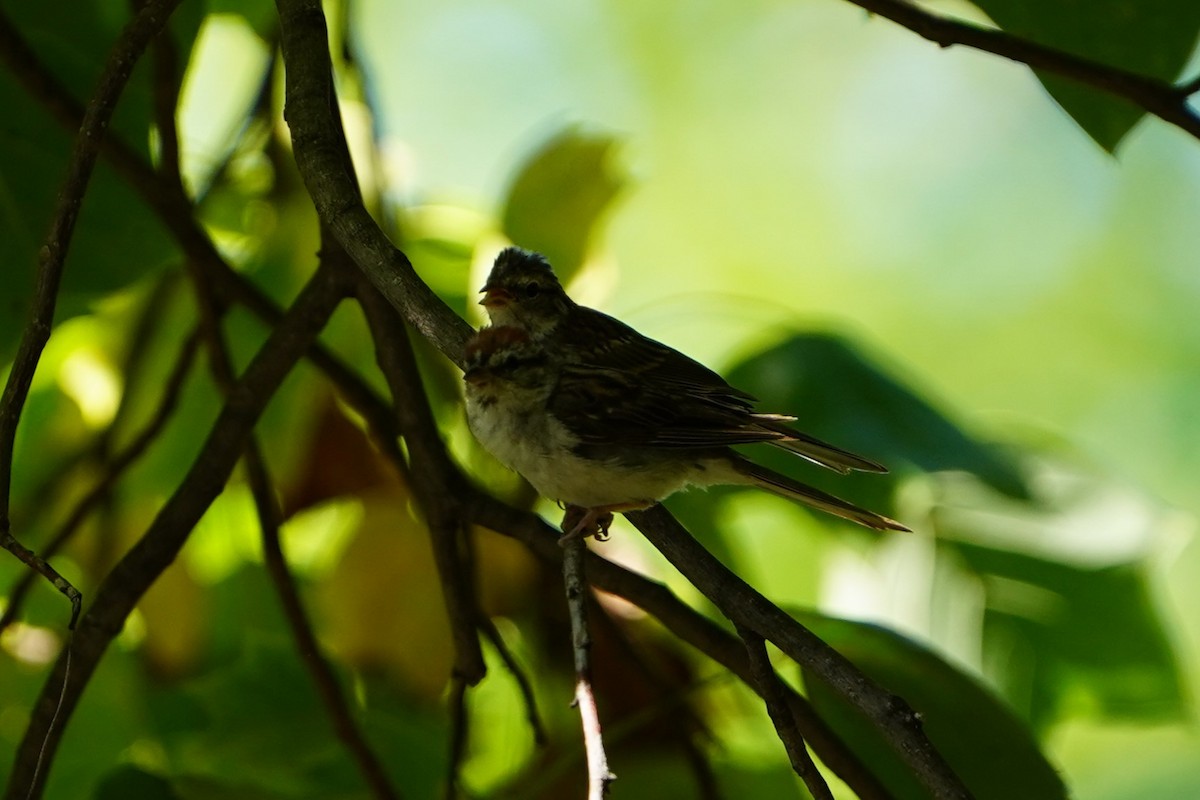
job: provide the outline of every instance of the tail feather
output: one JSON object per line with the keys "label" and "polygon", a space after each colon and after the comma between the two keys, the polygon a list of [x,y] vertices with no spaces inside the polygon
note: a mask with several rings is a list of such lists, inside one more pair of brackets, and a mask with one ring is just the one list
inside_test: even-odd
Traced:
{"label": "tail feather", "polygon": [[844,474],[854,471],[885,473],[889,470],[883,465],[823,441],[793,428],[786,424],[795,418],[781,415],[759,414],[755,416],[758,426],[780,435],[778,439],[770,440],[770,444],[792,452],[814,463]]}
{"label": "tail feather", "polygon": [[735,473],[743,478],[745,482],[759,486],[779,495],[836,516],[876,530],[911,531],[908,527],[892,519],[860,507],[832,495],[739,457],[730,460],[730,465]]}

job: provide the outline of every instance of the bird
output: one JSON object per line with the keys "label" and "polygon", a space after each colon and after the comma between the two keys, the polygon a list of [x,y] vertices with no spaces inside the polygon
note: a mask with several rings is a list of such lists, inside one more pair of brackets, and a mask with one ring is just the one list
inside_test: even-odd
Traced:
{"label": "bird", "polygon": [[795,416],[754,411],[755,397],[728,384],[720,375],[680,352],[599,311],[576,304],[563,289],[544,256],[512,246],[498,254],[480,300],[491,321],[467,343],[464,379],[468,425],[481,444],[505,465],[524,476],[539,493],[568,507],[563,539],[605,533],[614,513],[648,508],[687,486],[753,485],[872,529],[907,531],[907,526],[757,464],[732,449],[732,445],[762,443],[782,448],[838,473],[888,471],[880,464],[792,428]]}

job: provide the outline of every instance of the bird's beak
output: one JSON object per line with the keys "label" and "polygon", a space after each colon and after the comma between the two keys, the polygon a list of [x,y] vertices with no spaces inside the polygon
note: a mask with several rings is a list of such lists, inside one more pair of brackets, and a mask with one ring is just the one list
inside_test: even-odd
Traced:
{"label": "bird's beak", "polygon": [[508,305],[512,302],[513,298],[512,294],[507,290],[499,287],[490,287],[486,286],[480,291],[484,292],[484,296],[479,304],[489,308],[495,307],[502,308]]}

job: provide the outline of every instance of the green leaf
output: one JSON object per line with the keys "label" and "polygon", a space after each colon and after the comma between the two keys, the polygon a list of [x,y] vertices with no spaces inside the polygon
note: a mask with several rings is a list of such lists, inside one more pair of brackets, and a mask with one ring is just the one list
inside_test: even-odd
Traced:
{"label": "green leaf", "polygon": [[[1185,66],[1200,33],[1200,4],[1188,0],[1058,0],[976,0],[976,4],[1007,32],[1102,63],[1166,81],[1174,81]],[[1106,93],[1048,73],[1036,73],[1048,92],[1100,146],[1112,152],[1144,113],[1140,108]]]}
{"label": "green leaf", "polygon": [[[869,624],[832,618],[811,612],[794,613],[796,618],[857,665],[864,673],[896,695],[903,697],[920,716],[926,734],[979,800],[1021,798],[1025,800],[1055,800],[1066,797],[1066,788],[1057,772],[1041,752],[1029,728],[987,687],[924,647],[892,631]],[[808,671],[803,674],[807,693],[818,713],[855,751],[899,798],[924,798],[929,796],[867,720]]]}
{"label": "green leaf", "polygon": [[[738,365],[728,376],[731,383],[758,396],[760,409],[798,415],[797,428],[827,441],[881,462],[895,470],[909,463],[925,471],[960,470],[975,474],[991,486],[1011,496],[1026,497],[1025,482],[1015,466],[999,450],[970,436],[931,404],[840,336],[823,333],[800,333]],[[894,478],[876,475],[826,476],[813,472],[811,476],[832,492],[845,494],[845,488],[877,493],[871,498],[877,502],[893,487]],[[784,470],[788,454],[775,455],[760,447],[754,458],[773,459]],[[851,490],[851,499],[863,496]]]}
{"label": "green leaf", "polygon": [[581,134],[574,128],[568,128],[551,139],[521,167],[508,192],[503,215],[503,229],[507,237],[520,246],[540,252],[547,257],[561,280],[566,283],[582,263],[592,235],[626,181],[612,161],[618,140],[607,136]]}
{"label": "green leaf", "polygon": [[1153,599],[1143,564],[1123,564],[1098,568],[1077,567],[1028,555],[964,542],[943,542],[984,578],[986,597],[985,628],[985,655],[1021,653],[1023,680],[1018,686],[1010,675],[1009,696],[1029,699],[1026,714],[1040,728],[1062,715],[1090,710],[1111,718],[1149,722],[1181,719],[1187,705],[1176,655],[1164,629],[1164,620]]}

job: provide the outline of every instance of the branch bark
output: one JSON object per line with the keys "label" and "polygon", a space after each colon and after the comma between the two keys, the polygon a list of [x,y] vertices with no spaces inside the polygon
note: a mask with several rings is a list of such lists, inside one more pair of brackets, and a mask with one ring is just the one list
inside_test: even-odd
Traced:
{"label": "branch bark", "polygon": [[1178,86],[1051,47],[996,29],[990,29],[931,13],[906,0],[847,0],[852,4],[885,18],[944,48],[959,45],[990,53],[1041,70],[1059,75],[1125,100],[1200,139],[1200,116],[1187,102],[1200,85],[1200,77]]}
{"label": "branch bark", "polygon": [[71,715],[100,659],[143,594],[175,558],[192,529],[223,488],[265,406],[298,359],[304,355],[344,295],[330,269],[319,269],[237,382],[195,461],[174,493],[163,506],[141,539],[126,553],[101,584],[87,613],[82,616],[70,649],[63,652],[46,681],[16,754],[5,796],[9,800],[29,800],[40,796],[46,775],[37,775],[37,765],[43,751],[52,758],[61,737],[61,727],[50,726],[57,712],[65,720]]}
{"label": "branch bark", "polygon": [[[325,21],[318,0],[278,0],[286,75],[286,118],[291,127],[297,164],[320,216],[361,269],[395,308],[453,362],[461,366],[463,346],[471,329],[420,281],[408,260],[388,240],[358,199],[358,190],[346,168],[345,144],[332,118],[336,113],[336,94],[333,86]],[[664,509],[660,507],[626,516],[649,527],[643,532],[703,593],[736,622],[776,643],[797,662],[829,678],[829,684],[864,711],[937,798],[969,798],[970,794],[925,736],[914,714],[903,701],[884,692],[863,676],[855,667],[731,573],[695,543]]]}
{"label": "branch bark", "polygon": [[124,29],[114,45],[100,77],[98,87],[84,115],[69,162],[67,175],[60,191],[48,234],[40,253],[32,305],[0,403],[0,545],[41,574],[71,600],[72,612],[69,627],[74,630],[81,606],[81,595],[48,564],[19,543],[10,531],[10,494],[15,438],[20,419],[41,354],[50,335],[61,280],[79,211],[110,120],[134,66],[151,40],[164,26],[180,0],[150,0]]}
{"label": "branch bark", "polygon": [[833,689],[865,714],[935,798],[959,800],[971,797],[971,793],[924,734],[919,717],[903,699],[887,692],[870,680],[843,656],[756,591],[711,555],[660,505],[644,511],[626,513],[627,517],[666,558],[734,623],[758,634],[772,642],[797,663],[814,672]]}
{"label": "branch bark", "polygon": [[607,794],[608,786],[617,778],[609,769],[595,695],[592,686],[590,651],[592,646],[587,613],[588,593],[584,564],[587,547],[583,537],[576,536],[562,543],[562,568],[572,636],[572,646],[575,681],[574,703],[580,715],[585,748],[588,777],[588,800],[602,800]]}

